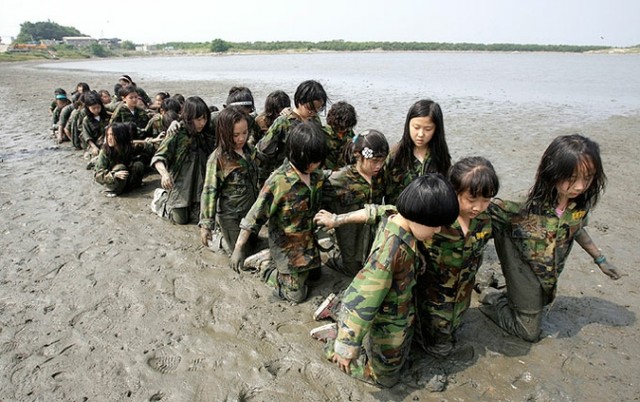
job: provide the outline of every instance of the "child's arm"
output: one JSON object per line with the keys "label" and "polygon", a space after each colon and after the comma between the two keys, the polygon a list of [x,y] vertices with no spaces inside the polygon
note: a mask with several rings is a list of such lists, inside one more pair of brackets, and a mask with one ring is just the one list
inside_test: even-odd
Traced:
{"label": "child's arm", "polygon": [[594,261],[605,275],[614,280],[620,279],[621,274],[615,266],[607,261],[601,251],[595,244],[584,227],[578,231],[575,237],[576,242],[594,259]]}
{"label": "child's arm", "polygon": [[244,261],[246,257],[245,245],[248,241],[250,237],[252,232],[246,229],[241,229],[240,233],[237,239],[230,261],[231,268],[235,271],[238,272],[243,269]]}
{"label": "child's arm", "polygon": [[330,229],[347,224],[374,224],[378,222],[381,217],[390,215],[396,213],[395,206],[387,205],[365,204],[364,208],[359,210],[337,215],[322,209],[314,216],[314,223],[319,226],[323,226]]}

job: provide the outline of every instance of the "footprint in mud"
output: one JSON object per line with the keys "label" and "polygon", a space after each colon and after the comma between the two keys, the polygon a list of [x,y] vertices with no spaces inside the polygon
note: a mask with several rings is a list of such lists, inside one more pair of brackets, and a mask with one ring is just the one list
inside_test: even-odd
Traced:
{"label": "footprint in mud", "polygon": [[154,353],[154,356],[148,359],[147,364],[153,369],[163,374],[171,373],[176,371],[182,359],[180,355],[172,349],[164,347]]}
{"label": "footprint in mud", "polygon": [[207,367],[207,362],[206,358],[202,357],[198,358],[196,358],[192,360],[187,370],[187,371],[191,372],[196,371],[201,371],[206,369]]}
{"label": "footprint in mud", "polygon": [[14,339],[9,341],[5,342],[0,345],[0,355],[10,352],[16,349],[17,347],[17,343]]}

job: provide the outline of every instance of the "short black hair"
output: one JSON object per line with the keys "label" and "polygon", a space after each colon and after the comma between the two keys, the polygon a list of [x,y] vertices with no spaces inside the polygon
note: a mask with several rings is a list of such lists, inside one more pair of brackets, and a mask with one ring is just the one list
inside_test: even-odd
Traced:
{"label": "short black hair", "polygon": [[294,94],[294,105],[297,107],[303,105],[309,104],[313,105],[313,101],[320,100],[326,107],[327,101],[327,95],[324,89],[320,83],[316,81],[312,80],[308,80],[299,84]]}
{"label": "short black hair", "polygon": [[296,124],[290,131],[287,138],[287,156],[289,160],[295,168],[302,172],[306,171],[310,164],[324,161],[326,157],[327,151],[326,137],[320,125],[312,121],[307,121]]}
{"label": "short black hair", "polygon": [[478,156],[464,158],[457,162],[450,168],[449,175],[449,179],[458,195],[468,190],[472,197],[476,197],[481,196],[487,198],[491,198],[496,196],[499,190],[499,180],[493,166],[490,161],[483,157]]}
{"label": "short black hair", "polygon": [[453,187],[444,176],[438,173],[428,173],[413,180],[402,192],[397,200],[396,207],[399,213],[405,218],[418,224],[431,227],[448,226],[455,222],[459,214],[459,205],[456,193]]}

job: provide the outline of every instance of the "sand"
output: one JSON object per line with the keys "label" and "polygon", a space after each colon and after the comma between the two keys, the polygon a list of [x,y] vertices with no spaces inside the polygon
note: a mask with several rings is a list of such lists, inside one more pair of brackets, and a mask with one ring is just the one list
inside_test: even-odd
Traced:
{"label": "sand", "polygon": [[[476,116],[461,111],[448,116],[448,133],[491,132],[485,141],[477,141],[477,152],[491,157],[502,179],[504,197],[526,191],[543,149],[554,136],[580,130],[601,143],[610,186],[590,221],[590,234],[612,262],[629,275],[616,282],[605,277],[579,247],[575,249],[560,280],[558,298],[546,316],[542,340],[535,344],[524,343],[502,332],[479,312],[475,296],[460,334],[462,341],[474,347],[470,362],[436,361],[416,352],[401,384],[387,391],[351,379],[322,358],[321,345],[307,335],[317,324],[310,315],[326,294],[346,286],[348,279],[328,271],[307,302],[295,306],[272,298],[271,291],[254,276],[229,270],[227,257],[200,245],[197,226],[174,226],[153,215],[148,206],[159,180],[157,174],[146,177],[144,187],[120,198],[105,198],[80,154],[67,144],[56,145],[50,136],[48,108],[54,87],[72,88],[78,81],[88,81],[95,89],[112,88],[117,76],[93,73],[62,72],[35,70],[36,63],[0,64],[0,400],[13,401],[200,401],[485,400],[542,401],[561,400],[630,400],[639,399],[640,345],[637,317],[640,304],[639,279],[635,272],[640,256],[637,225],[639,214],[635,201],[640,194],[638,152],[640,116],[624,116],[553,126],[535,110]],[[197,82],[144,82],[149,95],[161,90],[197,95],[202,89]],[[207,83],[207,92],[224,94],[230,82]],[[465,137],[452,138],[450,148],[460,150]],[[486,267],[495,267],[495,254],[488,249]],[[261,101],[271,88],[255,88]],[[453,151],[455,157],[472,152]]]}

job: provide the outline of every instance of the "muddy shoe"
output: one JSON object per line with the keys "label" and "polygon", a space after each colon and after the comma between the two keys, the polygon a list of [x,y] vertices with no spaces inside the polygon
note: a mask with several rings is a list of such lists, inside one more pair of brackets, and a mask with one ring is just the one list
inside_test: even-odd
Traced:
{"label": "muddy shoe", "polygon": [[310,332],[311,337],[318,340],[325,342],[331,339],[336,339],[338,330],[336,323],[327,324],[313,329]]}
{"label": "muddy shoe", "polygon": [[313,318],[317,321],[326,319],[332,317],[333,313],[332,311],[338,301],[335,294],[331,293],[320,305],[313,314]]}

